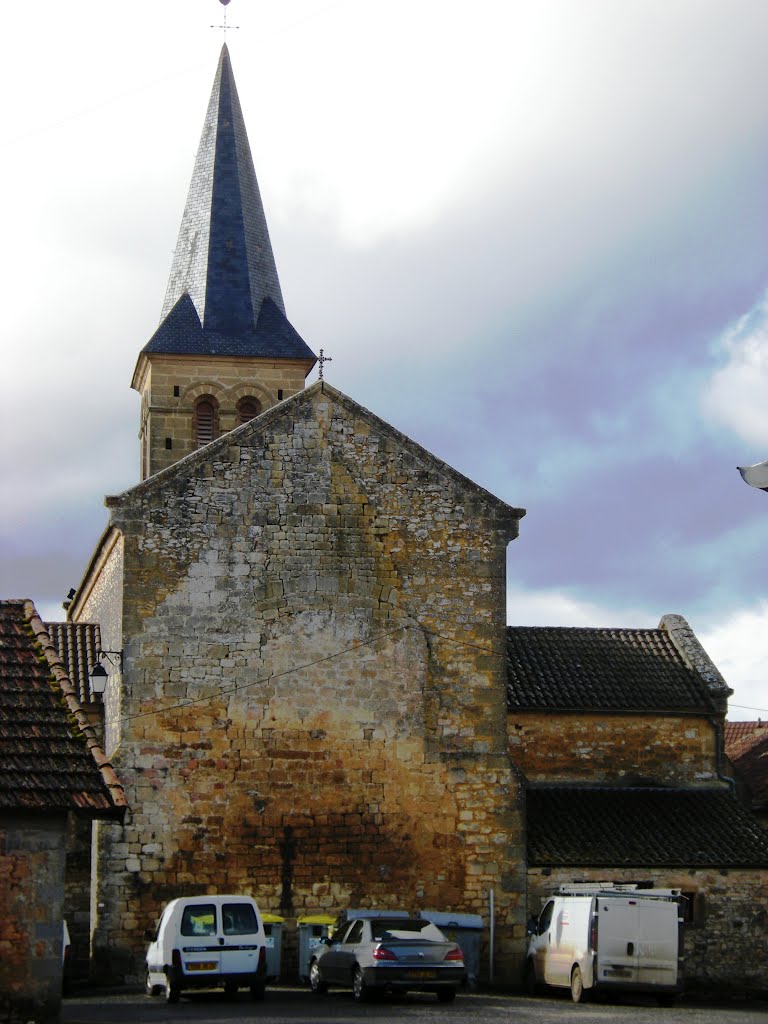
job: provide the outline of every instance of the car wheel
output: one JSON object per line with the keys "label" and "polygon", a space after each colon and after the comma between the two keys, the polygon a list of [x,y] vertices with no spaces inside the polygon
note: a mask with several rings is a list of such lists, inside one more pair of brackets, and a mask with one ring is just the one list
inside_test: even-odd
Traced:
{"label": "car wheel", "polygon": [[144,990],[148,996],[160,996],[160,985],[153,985],[149,978],[149,970],[147,970],[144,982]]}
{"label": "car wheel", "polygon": [[265,1000],[265,981],[262,980],[251,985],[250,992],[251,1000],[259,1002]]}
{"label": "car wheel", "polygon": [[581,971],[578,965],[574,965],[571,976],[571,996],[574,1003],[578,1003],[587,1001],[588,996],[583,984],[583,979]]}
{"label": "car wheel", "polygon": [[439,989],[437,992],[438,1001],[442,1003],[449,1003],[455,1000],[457,992],[453,987],[449,989]]}
{"label": "car wheel", "polygon": [[327,984],[324,980],[317,960],[313,960],[310,965],[309,981],[312,992],[316,994],[323,994],[327,992],[328,988]]}
{"label": "car wheel", "polygon": [[352,984],[354,998],[359,1002],[365,1002],[370,1000],[371,996],[370,988],[365,982],[362,971],[359,966],[356,966],[353,973]]}
{"label": "car wheel", "polygon": [[673,994],[665,993],[657,996],[657,1000],[659,1007],[666,1008],[670,1008],[674,1007],[676,1000],[676,996]]}
{"label": "car wheel", "polygon": [[175,1004],[179,1002],[181,993],[181,989],[174,975],[170,971],[166,976],[165,997],[165,1001],[170,1004]]}

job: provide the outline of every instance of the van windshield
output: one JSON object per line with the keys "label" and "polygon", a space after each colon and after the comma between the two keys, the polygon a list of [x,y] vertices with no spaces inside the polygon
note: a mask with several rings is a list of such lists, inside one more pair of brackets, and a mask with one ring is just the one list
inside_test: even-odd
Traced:
{"label": "van windshield", "polygon": [[184,908],[180,928],[181,934],[185,936],[201,936],[214,935],[216,931],[216,909],[214,904],[191,904]]}
{"label": "van windshield", "polygon": [[227,903],[222,906],[223,929],[224,935],[233,935],[254,934],[259,931],[258,921],[253,906],[247,903]]}

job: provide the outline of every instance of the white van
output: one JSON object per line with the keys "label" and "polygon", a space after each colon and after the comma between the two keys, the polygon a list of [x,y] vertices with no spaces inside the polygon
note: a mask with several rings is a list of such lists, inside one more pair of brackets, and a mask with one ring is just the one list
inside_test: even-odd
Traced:
{"label": "white van", "polygon": [[532,994],[542,985],[570,988],[573,1001],[579,1002],[596,992],[627,991],[654,993],[662,1005],[671,1005],[683,986],[682,966],[683,928],[679,889],[641,889],[630,885],[587,886],[562,889],[546,901],[538,921],[528,926],[531,934],[526,963],[526,989]]}
{"label": "white van", "polygon": [[164,993],[167,1003],[177,1003],[182,991],[200,988],[223,988],[229,994],[235,994],[240,987],[248,987],[254,1000],[264,999],[266,975],[266,936],[261,914],[252,897],[236,895],[218,895],[178,898],[173,900],[165,907],[155,932],[145,933],[150,942],[146,956],[146,992],[153,997]]}

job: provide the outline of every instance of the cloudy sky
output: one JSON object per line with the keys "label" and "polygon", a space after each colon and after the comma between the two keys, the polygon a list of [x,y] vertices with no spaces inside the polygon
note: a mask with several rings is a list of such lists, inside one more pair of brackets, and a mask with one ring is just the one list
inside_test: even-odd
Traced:
{"label": "cloudy sky", "polygon": [[[685,615],[733,688],[732,719],[768,715],[768,494],[744,485],[735,467],[768,459],[768,4],[763,0],[396,0],[231,0],[227,36],[290,319],[314,350],[332,355],[328,380],[511,504],[529,510],[509,554],[509,621],[516,624],[654,626],[667,611]],[[39,0],[4,10],[0,42],[3,319],[1,597],[32,597],[45,618],[62,618],[61,600],[79,581],[107,518],[102,498],[137,482],[139,398],[128,386],[137,354],[157,327],[190,175],[221,44],[224,7],[216,0],[145,0],[92,6]]]}

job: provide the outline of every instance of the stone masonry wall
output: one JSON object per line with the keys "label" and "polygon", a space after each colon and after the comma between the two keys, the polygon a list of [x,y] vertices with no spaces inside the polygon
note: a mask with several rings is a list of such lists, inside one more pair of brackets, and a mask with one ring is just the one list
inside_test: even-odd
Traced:
{"label": "stone masonry wall", "polygon": [[491,888],[496,901],[499,964],[518,960],[524,944],[524,859],[519,782],[507,755],[504,670],[505,550],[520,516],[331,389],[318,385],[113,502],[113,523],[125,536],[124,646],[126,651],[119,745],[114,762],[133,810],[123,826],[98,823],[97,881],[99,912],[95,943],[122,976],[136,975],[144,948],[143,931],[153,923],[164,901],[180,893],[251,891],[264,909],[287,916],[359,906],[486,912]]}
{"label": "stone masonry wall", "polygon": [[[239,358],[199,358],[153,354],[147,365],[142,387],[141,444],[146,443],[143,436],[148,431],[149,473],[153,474],[173,464],[196,449],[193,425],[194,403],[204,395],[212,395],[219,407],[219,434],[228,432],[238,425],[237,403],[244,397],[257,398],[265,410],[303,389],[307,367],[306,363],[293,360],[274,360]],[[170,438],[171,448],[165,447]]]}
{"label": "stone masonry wall", "polygon": [[4,814],[0,819],[0,1020],[5,1024],[35,1024],[57,1020],[61,1001],[62,903],[64,891],[64,814],[37,818]]}
{"label": "stone masonry wall", "polygon": [[652,882],[656,888],[680,888],[688,901],[684,943],[686,988],[744,995],[768,995],[768,874],[763,870],[713,868],[709,869],[649,869],[641,866],[606,873],[606,869],[562,868],[554,869],[530,869],[528,878],[529,890],[529,912],[538,914],[545,899],[560,886],[580,882]]}
{"label": "stone masonry wall", "polygon": [[583,781],[593,783],[635,779],[648,779],[669,784],[710,783],[717,778],[716,731],[709,719],[685,716],[581,714],[575,715],[513,712],[509,715],[509,749],[512,759],[531,782]]}

